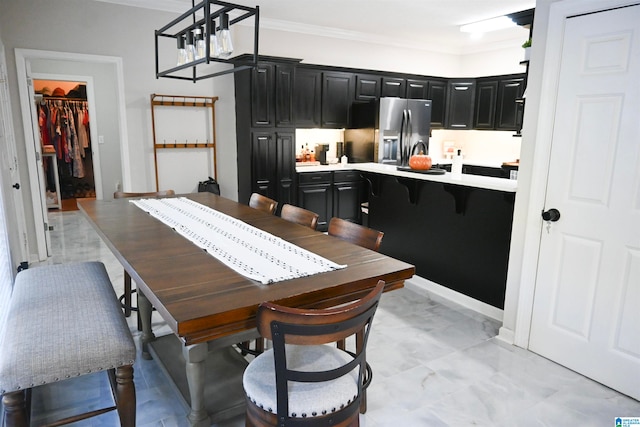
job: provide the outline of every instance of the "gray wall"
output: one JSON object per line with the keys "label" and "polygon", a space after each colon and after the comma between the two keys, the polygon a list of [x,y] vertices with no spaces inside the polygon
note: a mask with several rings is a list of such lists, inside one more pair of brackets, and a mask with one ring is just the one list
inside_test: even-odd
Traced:
{"label": "gray wall", "polygon": [[[233,77],[227,76],[197,83],[155,78],[154,45],[154,30],[175,18],[177,14],[82,0],[60,0],[55,2],[44,0],[0,0],[0,39],[5,47],[14,128],[19,162],[21,166],[21,177],[31,255],[37,253],[27,166],[23,121],[21,117],[15,59],[15,48],[121,57],[123,64],[127,135],[130,159],[131,181],[129,191],[149,191],[155,189],[155,183],[149,98],[152,93],[165,94],[219,96],[220,100],[216,105],[218,136],[221,142],[218,151],[219,177],[224,195],[235,197],[237,186],[235,148],[235,105],[233,97]],[[115,110],[114,98],[116,94],[111,65],[77,64],[66,61],[34,61],[32,71],[94,76],[99,129],[98,133],[105,136],[105,143],[99,147],[105,197],[113,193],[116,181],[123,182],[120,155],[120,142],[118,131],[118,116]]]}

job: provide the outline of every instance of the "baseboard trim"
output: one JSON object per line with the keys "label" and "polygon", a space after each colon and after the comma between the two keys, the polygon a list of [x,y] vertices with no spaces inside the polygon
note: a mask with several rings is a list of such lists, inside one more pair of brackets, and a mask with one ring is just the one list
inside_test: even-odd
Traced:
{"label": "baseboard trim", "polygon": [[495,339],[497,339],[501,341],[510,345],[514,345],[515,340],[515,336],[513,331],[510,329],[506,328],[503,326],[499,328],[499,332]]}
{"label": "baseboard trim", "polygon": [[502,322],[504,311],[500,309],[460,293],[419,276],[414,276],[405,282],[405,287],[420,293],[425,292],[433,294],[472,310],[498,321]]}

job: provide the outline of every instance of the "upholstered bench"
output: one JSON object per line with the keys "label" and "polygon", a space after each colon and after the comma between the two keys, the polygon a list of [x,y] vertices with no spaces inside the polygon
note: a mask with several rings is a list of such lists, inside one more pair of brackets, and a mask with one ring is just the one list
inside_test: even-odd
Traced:
{"label": "upholstered bench", "polygon": [[32,388],[54,382],[107,370],[116,406],[97,410],[60,420],[61,424],[95,416],[111,410],[117,409],[121,426],[135,426],[136,408],[135,388],[133,381],[133,367],[136,351],[132,336],[105,268],[99,261],[35,267],[18,273],[9,306],[8,317],[0,338],[0,385],[7,427],[28,426],[30,417],[29,396]]}

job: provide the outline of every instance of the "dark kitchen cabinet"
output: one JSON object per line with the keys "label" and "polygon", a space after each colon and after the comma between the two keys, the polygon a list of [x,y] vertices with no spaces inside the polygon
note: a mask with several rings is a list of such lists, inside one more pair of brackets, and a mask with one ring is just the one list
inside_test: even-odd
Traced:
{"label": "dark kitchen cabinet", "polygon": [[381,95],[381,78],[378,76],[362,74],[355,75],[355,101],[373,101],[378,99]]}
{"label": "dark kitchen cabinet", "polygon": [[453,79],[449,81],[447,91],[447,102],[446,127],[452,129],[472,129],[473,125],[473,113],[475,97],[475,81],[471,79]]}
{"label": "dark kitchen cabinet", "polygon": [[258,131],[253,132],[252,136],[251,159],[252,192],[257,192],[278,201],[280,205],[287,203],[295,203],[295,182],[296,178],[295,163],[295,139],[293,131]]}
{"label": "dark kitchen cabinet", "polygon": [[505,130],[519,130],[522,122],[523,106],[521,100],[524,89],[524,84],[525,78],[523,74],[514,74],[516,75],[497,76],[486,78],[481,78],[477,80],[475,107],[474,116],[474,129]]}
{"label": "dark kitchen cabinet", "polygon": [[423,80],[407,79],[407,89],[406,93],[408,99],[428,99],[429,93],[429,80]]}
{"label": "dark kitchen cabinet", "polygon": [[431,124],[431,128],[442,128],[445,126],[447,82],[446,80],[434,80],[406,79],[406,98],[411,99],[428,99],[432,101]]}
{"label": "dark kitchen cabinet", "polygon": [[326,231],[328,227],[328,222],[333,214],[332,179],[332,172],[328,171],[326,172],[318,172],[300,173],[298,179],[298,206],[313,211],[319,215],[317,229],[320,231]]}
{"label": "dark kitchen cabinet", "polygon": [[294,67],[290,65],[278,65],[267,63],[261,63],[252,71],[251,86],[251,114],[253,127],[289,127],[293,126],[292,102],[293,94],[293,79]]}
{"label": "dark kitchen cabinet", "polygon": [[382,97],[391,97],[406,98],[406,81],[404,78],[390,77],[382,77],[382,81],[381,94]]}
{"label": "dark kitchen cabinet", "polygon": [[353,84],[354,78],[353,74],[344,72],[323,72],[322,101],[322,112],[321,119],[323,128],[344,128],[349,126],[350,111],[353,97]]}
{"label": "dark kitchen cabinet", "polygon": [[273,91],[274,83],[274,65],[261,63],[252,71],[251,86],[251,111],[252,125],[256,127],[264,126],[269,127],[275,125],[275,118],[274,95]]}
{"label": "dark kitchen cabinet", "polygon": [[498,87],[498,80],[477,80],[476,97],[476,101],[474,117],[474,129],[494,129],[495,125],[495,116]]}
{"label": "dark kitchen cabinet", "polygon": [[411,99],[429,99],[428,96],[429,80],[406,79],[406,98]]}
{"label": "dark kitchen cabinet", "polygon": [[318,231],[326,231],[331,217],[337,217],[357,223],[361,223],[361,210],[360,206],[364,197],[364,183],[358,171],[338,171],[328,172],[304,172],[298,174],[298,206],[315,212],[319,215],[318,226]]}
{"label": "dark kitchen cabinet", "polygon": [[363,191],[364,185],[361,177],[359,171],[334,171],[333,188],[333,216],[348,220],[357,223],[361,223],[361,204],[363,200]]}
{"label": "dark kitchen cabinet", "polygon": [[428,87],[427,97],[422,99],[428,99],[432,100],[431,127],[434,128],[444,128],[446,123],[447,89],[447,82],[444,80],[429,80]]}
{"label": "dark kitchen cabinet", "polygon": [[322,72],[317,70],[301,68],[300,67],[295,70],[293,95],[294,115],[294,119],[296,127],[301,128],[317,128],[321,126],[321,116]]}
{"label": "dark kitchen cabinet", "polygon": [[290,127],[294,126],[293,107],[293,94],[294,74],[295,68],[290,65],[276,65],[275,70],[275,85],[274,89],[275,95],[275,125],[278,127]]}
{"label": "dark kitchen cabinet", "polygon": [[524,76],[515,77],[513,78],[499,80],[496,117],[496,130],[518,130],[521,128],[524,106],[522,102],[518,102],[523,98],[525,80]]}

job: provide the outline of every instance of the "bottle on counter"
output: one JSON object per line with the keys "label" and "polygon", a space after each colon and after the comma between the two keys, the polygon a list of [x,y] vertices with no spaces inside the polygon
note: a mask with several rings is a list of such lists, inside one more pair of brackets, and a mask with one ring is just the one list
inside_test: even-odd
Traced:
{"label": "bottle on counter", "polygon": [[458,149],[456,154],[457,155],[453,156],[452,162],[451,171],[452,176],[457,178],[462,176],[463,157],[462,157],[460,148]]}
{"label": "bottle on counter", "polygon": [[348,163],[348,159],[346,155],[342,155],[341,158],[341,164],[343,165],[347,165]]}
{"label": "bottle on counter", "polygon": [[302,161],[310,161],[311,155],[310,151],[308,147],[308,143],[306,143],[305,146],[303,153],[304,160]]}

